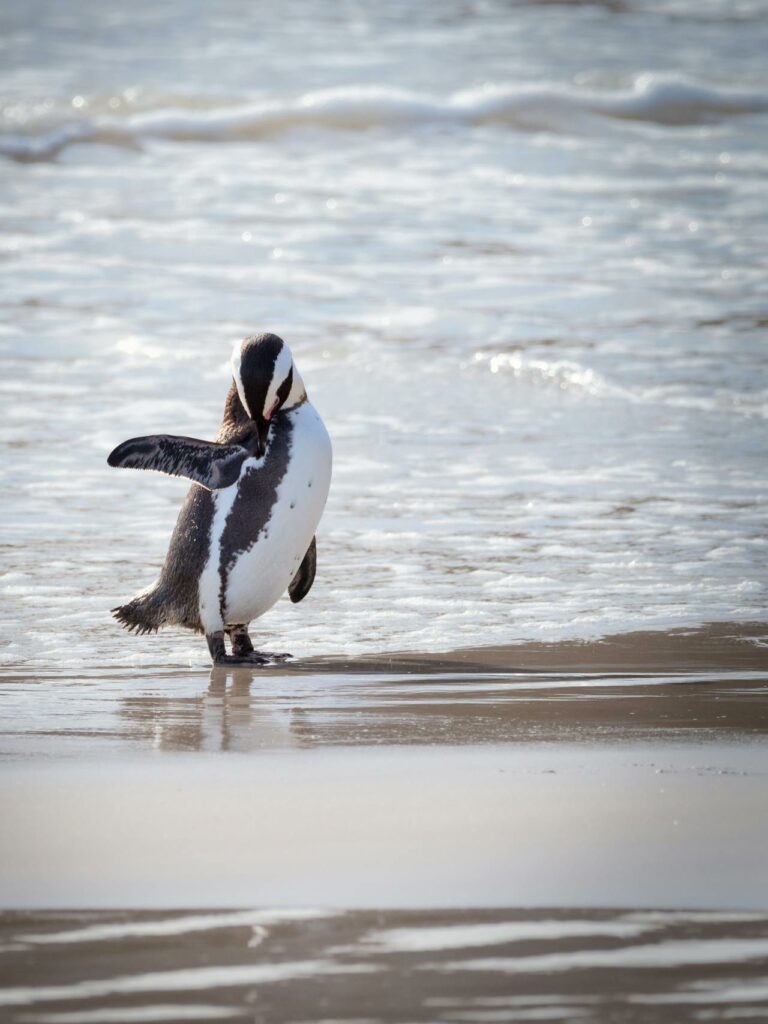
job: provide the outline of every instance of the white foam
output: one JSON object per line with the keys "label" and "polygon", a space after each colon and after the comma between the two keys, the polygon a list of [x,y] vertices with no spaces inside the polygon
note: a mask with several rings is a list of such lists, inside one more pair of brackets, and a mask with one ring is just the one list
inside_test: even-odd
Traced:
{"label": "white foam", "polygon": [[674,992],[639,994],[628,997],[630,1002],[652,1005],[659,1004],[678,1004],[743,1003],[768,1001],[768,978],[758,978],[753,981],[746,979],[740,982],[728,979],[720,983],[709,982],[694,984],[686,988],[681,988]]}
{"label": "white foam", "polygon": [[0,1006],[16,1006],[58,1000],[76,1000],[152,992],[197,991],[209,989],[242,987],[336,974],[372,973],[378,969],[371,965],[339,964],[321,960],[300,961],[245,965],[202,967],[164,971],[77,982],[69,985],[23,986],[6,988],[0,992]]}
{"label": "white foam", "polygon": [[160,920],[115,922],[89,925],[85,927],[63,931],[15,936],[15,941],[36,945],[62,944],[111,941],[140,937],[144,938],[176,936],[196,932],[228,928],[249,927],[278,924],[285,921],[308,920],[331,916],[327,913],[313,910],[297,910],[288,909],[269,911],[240,911],[236,912],[173,916]]}
{"label": "white foam", "polygon": [[470,1010],[448,1012],[441,1015],[445,1021],[467,1022],[467,1024],[490,1024],[519,1021],[533,1022],[538,1021],[561,1021],[572,1022],[583,1017],[588,1017],[594,1020],[594,1016],[591,1010],[566,1003],[560,1006],[529,1007],[521,1009],[502,1008],[498,1009],[481,1009],[474,1007]]}
{"label": "white foam", "polygon": [[610,395],[616,397],[625,397],[628,393],[620,387],[612,384],[594,370],[569,360],[550,360],[525,356],[519,352],[488,353],[481,351],[475,354],[474,362],[487,365],[492,374],[507,373],[526,382],[551,386],[564,391],[582,392],[589,395]]}
{"label": "white foam", "polygon": [[768,95],[762,92],[706,86],[678,77],[647,74],[637,76],[631,88],[609,92],[590,91],[561,86],[533,87],[526,85],[492,84],[476,89],[459,91],[443,98],[382,86],[352,86],[314,91],[290,100],[277,99],[210,110],[160,109],[123,117],[102,117],[66,123],[38,136],[10,132],[0,139],[0,153],[18,160],[48,160],[70,145],[89,142],[134,147],[150,140],[228,142],[263,139],[299,128],[361,131],[376,127],[406,128],[424,124],[467,126],[490,123],[523,129],[571,132],[579,129],[579,117],[597,116],[606,119],[650,122],[667,125],[695,124],[703,120],[768,111]]}
{"label": "white foam", "polygon": [[432,927],[399,928],[371,932],[364,936],[355,950],[376,953],[398,953],[456,949],[527,941],[556,940],[567,938],[600,936],[620,938],[632,938],[649,930],[651,926],[626,920],[606,921],[566,920],[518,921]]}
{"label": "white foam", "polygon": [[685,940],[661,942],[649,945],[603,950],[585,950],[529,956],[485,958],[425,965],[424,969],[443,971],[464,970],[509,973],[544,973],[591,969],[653,969],[725,963],[743,963],[768,956],[768,938],[763,938],[742,939]]}
{"label": "white foam", "polygon": [[705,394],[692,393],[690,388],[680,385],[664,385],[628,388],[609,380],[593,368],[565,359],[546,359],[517,352],[497,352],[481,350],[474,354],[473,364],[485,367],[494,375],[508,375],[526,384],[589,396],[611,398],[634,403],[664,406],[708,412],[726,411],[746,417],[768,418],[768,390],[759,390],[749,393],[743,390],[712,388]]}
{"label": "white foam", "polygon": [[185,1002],[180,1004],[156,1004],[137,1007],[106,1007],[92,1010],[64,1011],[31,1014],[24,1017],[25,1024],[159,1024],[159,1022],[196,1021],[220,1021],[243,1017],[242,1010],[212,1005],[196,1005]]}

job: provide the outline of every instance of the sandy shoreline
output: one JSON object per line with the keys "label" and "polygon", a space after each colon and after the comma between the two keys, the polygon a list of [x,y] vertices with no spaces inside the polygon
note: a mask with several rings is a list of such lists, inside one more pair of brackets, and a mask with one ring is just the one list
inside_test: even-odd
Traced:
{"label": "sandy shoreline", "polygon": [[542,642],[525,642],[507,645],[466,648],[444,653],[375,655],[363,656],[350,660],[331,658],[304,659],[296,668],[302,671],[452,671],[499,671],[550,672],[563,671],[593,675],[600,671],[623,672],[670,672],[708,670],[768,670],[768,623],[712,623],[694,628],[629,632],[605,637],[597,640]]}
{"label": "sandy shoreline", "polygon": [[527,743],[681,742],[706,744],[740,736],[756,738],[768,733],[768,648],[763,642],[768,626],[720,624],[695,630],[622,635],[598,642],[527,645],[423,655],[403,654],[345,660],[322,658],[257,669],[170,669],[165,666],[101,670],[93,666],[51,674],[28,669],[0,674],[3,713],[0,723],[0,762],[42,762],[55,758],[89,762],[157,753],[289,751],[341,747],[501,745]]}
{"label": "sandy shoreline", "polygon": [[7,907],[291,905],[354,906],[613,906],[762,909],[768,907],[768,879],[763,852],[768,844],[767,649],[758,643],[766,627],[721,625],[670,634],[634,634],[589,644],[530,645],[439,655],[312,661],[262,670],[141,671],[5,677],[0,815],[13,825],[0,837],[0,905]]}
{"label": "sandy shoreline", "polygon": [[[591,639],[542,642],[526,641],[504,645],[479,646],[439,652],[390,652],[351,656],[310,656],[252,670],[256,678],[269,675],[395,672],[399,673],[484,672],[576,673],[594,676],[601,672],[637,673],[701,671],[768,670],[768,622],[714,622],[695,627],[684,627],[665,630],[640,630]],[[35,677],[43,679],[72,676],[112,678],[159,673],[166,676],[188,673],[191,669],[170,667],[164,662],[134,664],[129,656],[136,648],[126,646],[127,664],[123,670],[84,662],[75,673],[70,666],[59,670],[41,669],[32,662],[0,667],[0,681],[10,682]]]}
{"label": "sandy shoreline", "polygon": [[521,906],[768,909],[765,851],[768,840],[768,795],[764,744],[713,742],[706,749],[665,743],[583,746],[522,745],[289,751],[243,754],[179,754],[152,761],[134,758],[94,766],[65,762],[5,767],[0,802],[2,820],[13,824],[0,839],[0,906],[36,908],[238,906],[410,907]]}
{"label": "sandy shoreline", "polygon": [[768,844],[768,650],[760,623],[609,637],[601,642],[521,645],[423,655],[308,659],[262,670],[136,668],[49,672],[25,668],[0,675],[0,820],[0,1015],[14,1024],[122,1024],[132,1021],[347,1019],[350,1014],[385,1021],[582,1020],[677,1024],[698,1021],[702,1005],[768,1013],[768,876],[764,854]]}

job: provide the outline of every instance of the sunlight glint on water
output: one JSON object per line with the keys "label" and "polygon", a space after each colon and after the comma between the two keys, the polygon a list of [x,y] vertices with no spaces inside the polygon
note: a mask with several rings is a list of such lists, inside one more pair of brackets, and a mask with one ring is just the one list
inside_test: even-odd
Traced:
{"label": "sunlight glint on water", "polygon": [[205,30],[178,3],[60,7],[40,2],[3,10],[0,139],[5,222],[2,375],[5,513],[4,663],[205,664],[203,642],[182,632],[137,641],[120,633],[107,611],[157,573],[185,486],[176,480],[108,471],[105,455],[119,440],[149,431],[212,436],[227,386],[226,361],[232,339],[265,328],[285,335],[335,442],[336,474],[320,535],[319,576],[311,597],[298,608],[282,603],[263,622],[265,644],[300,654],[457,647],[765,617],[765,448],[768,387],[765,371],[765,256],[766,4],[695,3],[425,5],[373,4],[220,5]]}

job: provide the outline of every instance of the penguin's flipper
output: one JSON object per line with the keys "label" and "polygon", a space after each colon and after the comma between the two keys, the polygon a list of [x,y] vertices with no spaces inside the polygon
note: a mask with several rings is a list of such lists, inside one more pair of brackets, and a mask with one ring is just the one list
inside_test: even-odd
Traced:
{"label": "penguin's flipper", "polygon": [[316,570],[316,540],[314,537],[295,576],[289,585],[288,591],[292,603],[298,603],[307,595],[314,581]]}
{"label": "penguin's flipper", "polygon": [[127,440],[113,450],[107,459],[109,466],[158,471],[169,475],[185,477],[211,490],[228,487],[238,479],[242,464],[252,454],[246,447],[236,444],[219,444],[187,437],[168,435],[152,435]]}

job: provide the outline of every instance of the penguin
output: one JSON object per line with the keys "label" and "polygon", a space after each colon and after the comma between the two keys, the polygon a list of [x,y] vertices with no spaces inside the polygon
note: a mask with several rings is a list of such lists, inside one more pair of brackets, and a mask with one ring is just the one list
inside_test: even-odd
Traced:
{"label": "penguin", "polygon": [[[291,657],[255,651],[248,632],[249,624],[269,610],[287,590],[294,604],[302,600],[312,587],[316,570],[316,532],[330,488],[332,461],[331,441],[322,420],[310,402],[288,346],[275,334],[254,335],[234,345],[231,361],[233,376],[215,442],[169,435],[150,435],[127,440],[109,453],[109,466],[151,470],[191,479],[192,485],[181,508],[160,575],[154,583],[111,613],[127,630],[145,634],[166,626],[181,626],[204,634],[214,664],[262,664]],[[232,653],[226,651],[225,636],[229,638]]]}

